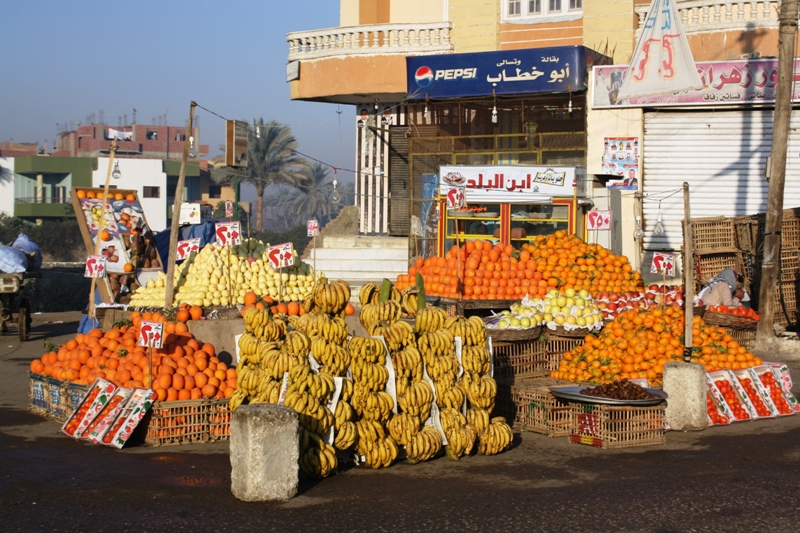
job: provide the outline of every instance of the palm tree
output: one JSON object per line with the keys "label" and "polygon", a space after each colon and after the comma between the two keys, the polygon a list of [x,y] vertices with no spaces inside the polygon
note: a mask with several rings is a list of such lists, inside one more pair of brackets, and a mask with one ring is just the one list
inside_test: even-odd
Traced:
{"label": "palm tree", "polygon": [[326,165],[315,163],[305,171],[308,180],[304,186],[299,187],[299,192],[291,206],[291,210],[299,220],[318,219],[323,226],[337,212],[338,207],[329,200],[333,190],[333,186]]}
{"label": "palm tree", "polygon": [[290,127],[273,120],[265,124],[262,118],[255,122],[248,136],[248,165],[243,180],[249,182],[255,186],[257,195],[256,209],[256,228],[263,231],[264,196],[265,190],[270,186],[277,186],[281,189],[285,186],[298,187],[305,185],[307,180],[304,170],[307,166],[306,160],[296,154],[298,144],[291,132]]}

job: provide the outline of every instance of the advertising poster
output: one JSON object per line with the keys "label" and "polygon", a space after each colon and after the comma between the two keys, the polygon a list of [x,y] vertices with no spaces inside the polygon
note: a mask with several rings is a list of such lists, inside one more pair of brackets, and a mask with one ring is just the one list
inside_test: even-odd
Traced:
{"label": "advertising poster", "polygon": [[638,190],[639,170],[639,146],[638,137],[606,137],[604,143],[602,162],[602,174],[616,176],[607,182],[607,187],[628,190]]}

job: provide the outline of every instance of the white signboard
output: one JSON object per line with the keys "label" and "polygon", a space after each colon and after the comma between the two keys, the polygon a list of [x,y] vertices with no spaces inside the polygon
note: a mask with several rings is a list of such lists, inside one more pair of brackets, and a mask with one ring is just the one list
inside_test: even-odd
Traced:
{"label": "white signboard", "polygon": [[650,273],[655,274],[664,274],[667,276],[674,276],[674,254],[659,252],[654,252],[654,254],[651,266]]}
{"label": "white signboard", "polygon": [[241,235],[239,222],[218,222],[215,226],[216,241],[219,246],[231,246],[241,244]]}
{"label": "white signboard", "polygon": [[197,203],[181,203],[179,222],[180,225],[189,224],[200,224],[202,220],[201,210],[202,212],[201,204]]}
{"label": "white signboard", "polygon": [[143,321],[142,320],[137,344],[141,346],[159,349],[162,347],[164,322],[147,321]]}
{"label": "white signboard", "polygon": [[195,238],[191,239],[178,241],[177,247],[176,260],[183,260],[189,257],[193,253],[199,251],[200,247],[201,239],[199,238]]}
{"label": "white signboard", "polygon": [[587,213],[587,230],[596,230],[607,231],[611,229],[612,217],[612,210],[592,210]]}
{"label": "white signboard", "polygon": [[84,276],[88,278],[103,278],[106,274],[106,257],[102,255],[89,255],[86,262]]}
{"label": "white signboard", "polygon": [[307,236],[312,237],[319,235],[319,224],[318,220],[307,220]]}
{"label": "white signboard", "polygon": [[231,219],[234,215],[233,203],[230,201],[225,201],[225,217]]}
{"label": "white signboard", "polygon": [[585,196],[585,167],[543,167],[499,165],[495,166],[440,166],[439,185],[443,195],[450,188],[465,187],[465,201],[470,204],[477,203],[527,203],[532,204],[548,201],[555,197],[572,197],[576,189],[578,196]]}
{"label": "white signboard", "polygon": [[458,209],[466,207],[466,192],[465,187],[451,187],[450,189],[441,189],[441,194],[445,196],[448,209]]}
{"label": "white signboard", "polygon": [[292,251],[292,243],[290,242],[285,243],[269,247],[267,252],[271,268],[278,269],[294,265],[294,259]]}

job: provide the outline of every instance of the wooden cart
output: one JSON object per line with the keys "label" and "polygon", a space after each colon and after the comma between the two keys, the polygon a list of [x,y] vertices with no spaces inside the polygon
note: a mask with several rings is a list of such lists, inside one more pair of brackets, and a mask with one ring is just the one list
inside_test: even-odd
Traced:
{"label": "wooden cart", "polygon": [[7,323],[14,321],[13,314],[17,314],[18,333],[21,341],[28,341],[31,322],[31,305],[27,298],[18,298],[23,288],[34,279],[43,277],[40,271],[31,273],[8,274],[0,273],[0,334],[8,334]]}

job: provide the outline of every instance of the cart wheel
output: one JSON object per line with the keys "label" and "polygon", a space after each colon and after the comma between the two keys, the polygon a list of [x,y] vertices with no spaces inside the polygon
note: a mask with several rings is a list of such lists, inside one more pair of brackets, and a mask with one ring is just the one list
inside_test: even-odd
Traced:
{"label": "cart wheel", "polygon": [[18,325],[19,337],[21,341],[28,341],[31,322],[30,307],[27,299],[21,299],[18,312]]}

